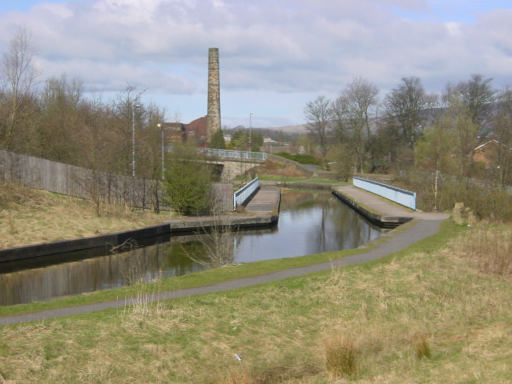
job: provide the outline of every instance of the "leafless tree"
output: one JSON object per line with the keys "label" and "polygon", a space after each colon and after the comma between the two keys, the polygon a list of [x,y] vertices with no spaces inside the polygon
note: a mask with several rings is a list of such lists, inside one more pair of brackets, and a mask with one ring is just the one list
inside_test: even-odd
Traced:
{"label": "leafless tree", "polygon": [[369,149],[369,142],[371,134],[370,129],[370,117],[371,109],[377,105],[378,88],[363,78],[357,77],[347,87],[333,105],[334,116],[336,116],[338,131],[342,131],[340,136],[342,140],[350,144],[355,155],[355,164],[358,171],[363,171],[363,163]]}
{"label": "leafless tree", "polygon": [[315,138],[319,145],[323,160],[325,163],[325,158],[327,151],[327,145],[329,126],[331,118],[331,110],[330,106],[331,104],[329,100],[323,96],[319,96],[313,101],[307,102],[304,112],[307,123],[307,128],[313,138]]}
{"label": "leafless tree", "polygon": [[32,47],[30,35],[26,29],[20,28],[15,34],[10,42],[8,51],[3,56],[1,70],[3,77],[5,93],[8,100],[9,108],[8,120],[3,135],[6,144],[5,147],[11,149],[14,136],[16,135],[17,125],[19,119],[19,115],[32,89],[36,76],[36,71],[33,64],[34,49]]}
{"label": "leafless tree", "polygon": [[433,96],[429,96],[425,91],[419,78],[415,77],[402,78],[402,83],[389,94],[385,97],[386,116],[397,128],[400,135],[399,139],[403,140],[408,147],[414,148],[417,140],[421,133],[422,126],[425,120],[428,108],[434,104],[435,100]]}
{"label": "leafless tree", "polygon": [[481,128],[481,126],[485,118],[488,109],[495,99],[495,91],[492,87],[492,78],[485,78],[479,74],[473,74],[469,80],[464,82],[460,82],[454,87],[450,85],[447,86],[447,90],[444,96],[445,102],[456,89],[461,95],[461,100],[469,112],[471,116],[472,121]]}
{"label": "leafless tree", "polygon": [[498,144],[498,148],[496,162],[495,166],[497,171],[499,184],[503,186],[512,184],[512,102],[512,89],[507,88],[500,92],[498,96],[499,106],[499,110],[494,120],[494,134]]}

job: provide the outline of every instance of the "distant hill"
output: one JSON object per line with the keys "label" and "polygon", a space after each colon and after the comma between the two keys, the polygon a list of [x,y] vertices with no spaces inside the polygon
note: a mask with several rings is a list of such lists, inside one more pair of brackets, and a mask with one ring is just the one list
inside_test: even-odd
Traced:
{"label": "distant hill", "polygon": [[300,125],[294,125],[278,127],[268,127],[267,129],[271,130],[280,131],[287,133],[293,133],[300,134],[307,133],[307,131],[306,124],[302,124]]}

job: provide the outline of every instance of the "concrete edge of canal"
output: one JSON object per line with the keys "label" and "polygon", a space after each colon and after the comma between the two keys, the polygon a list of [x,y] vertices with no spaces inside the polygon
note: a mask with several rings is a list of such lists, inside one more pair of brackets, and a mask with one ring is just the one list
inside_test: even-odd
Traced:
{"label": "concrete edge of canal", "polygon": [[114,250],[122,251],[124,245],[130,246],[129,242],[133,241],[140,245],[149,245],[161,241],[167,241],[171,235],[180,235],[207,232],[217,228],[226,227],[241,229],[271,228],[277,225],[279,219],[280,191],[277,187],[269,194],[269,187],[259,190],[249,204],[253,202],[262,207],[252,211],[248,208],[246,213],[238,213],[216,216],[188,217],[171,220],[163,224],[125,231],[84,238],[66,240],[0,249],[0,270],[3,263],[12,263],[25,260],[42,259],[46,257],[73,252],[77,252],[95,249],[108,254]]}
{"label": "concrete edge of canal", "polygon": [[404,216],[385,216],[381,214],[372,212],[363,205],[348,195],[341,192],[335,189],[332,189],[332,194],[340,200],[352,208],[372,223],[380,227],[384,228],[391,229],[395,228],[400,225],[410,221],[414,217]]}

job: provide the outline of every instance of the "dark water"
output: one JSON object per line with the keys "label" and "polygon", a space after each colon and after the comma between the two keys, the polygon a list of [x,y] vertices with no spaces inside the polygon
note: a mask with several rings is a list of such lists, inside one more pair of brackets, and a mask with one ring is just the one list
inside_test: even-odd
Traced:
{"label": "dark water", "polygon": [[370,224],[327,192],[319,191],[298,191],[290,190],[282,193],[281,212],[278,227],[271,230],[264,230],[231,234],[225,234],[221,237],[210,235],[173,237],[170,242],[161,243],[113,255],[102,256],[48,266],[0,274],[0,305],[8,305],[46,300],[56,297],[119,287],[142,281],[148,282],[201,270],[206,268],[211,255],[220,254],[230,262],[237,263],[291,257],[334,250],[355,248],[379,236],[380,230]]}

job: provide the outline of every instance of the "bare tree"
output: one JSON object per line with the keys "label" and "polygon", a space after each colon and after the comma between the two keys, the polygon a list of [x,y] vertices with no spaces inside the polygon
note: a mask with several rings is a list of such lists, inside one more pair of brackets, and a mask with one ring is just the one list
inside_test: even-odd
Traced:
{"label": "bare tree", "polygon": [[3,135],[6,144],[6,148],[11,149],[14,136],[16,135],[17,126],[20,112],[30,93],[36,76],[36,72],[33,65],[33,59],[34,51],[31,42],[30,35],[26,29],[18,29],[10,42],[8,51],[3,56],[1,70],[3,77],[5,92],[8,100],[9,108],[8,120]]}
{"label": "bare tree", "polygon": [[310,133],[318,142],[322,156],[323,161],[325,162],[325,158],[327,151],[327,139],[331,115],[330,101],[323,96],[319,96],[313,101],[307,102],[304,112],[307,123],[307,128]]}
{"label": "bare tree", "polygon": [[333,112],[336,117],[338,132],[341,132],[340,139],[350,144],[355,155],[355,163],[357,171],[363,171],[363,164],[369,147],[368,143],[371,135],[370,128],[370,118],[371,108],[377,106],[377,98],[378,90],[373,84],[362,78],[355,78],[347,87],[333,105]]}
{"label": "bare tree", "polygon": [[422,126],[426,117],[426,111],[434,102],[433,97],[426,94],[419,78],[415,77],[402,78],[402,82],[399,87],[394,89],[385,97],[386,118],[391,121],[397,128],[400,135],[397,139],[402,140],[409,148],[414,148],[417,140],[421,133]]}
{"label": "bare tree", "polygon": [[[462,96],[462,102],[469,112],[473,122],[481,128],[483,122],[488,108],[494,100],[495,92],[491,84],[493,79],[489,78],[484,79],[482,75],[474,73],[468,81],[458,83],[455,88]],[[449,85],[447,91],[445,98],[449,96],[453,91]]]}
{"label": "bare tree", "polygon": [[495,166],[498,174],[498,181],[501,186],[509,185],[512,184],[512,100],[512,89],[504,89],[498,96],[499,106],[499,110],[497,115],[494,120],[494,134],[498,144],[498,148],[496,162]]}
{"label": "bare tree", "polygon": [[458,173],[460,178],[472,176],[470,175],[473,162],[472,153],[478,142],[478,127],[471,117],[471,112],[464,102],[464,96],[458,90],[454,90],[448,97],[448,108],[444,113],[449,120],[454,133],[455,140],[453,149],[458,165],[459,171]]}

